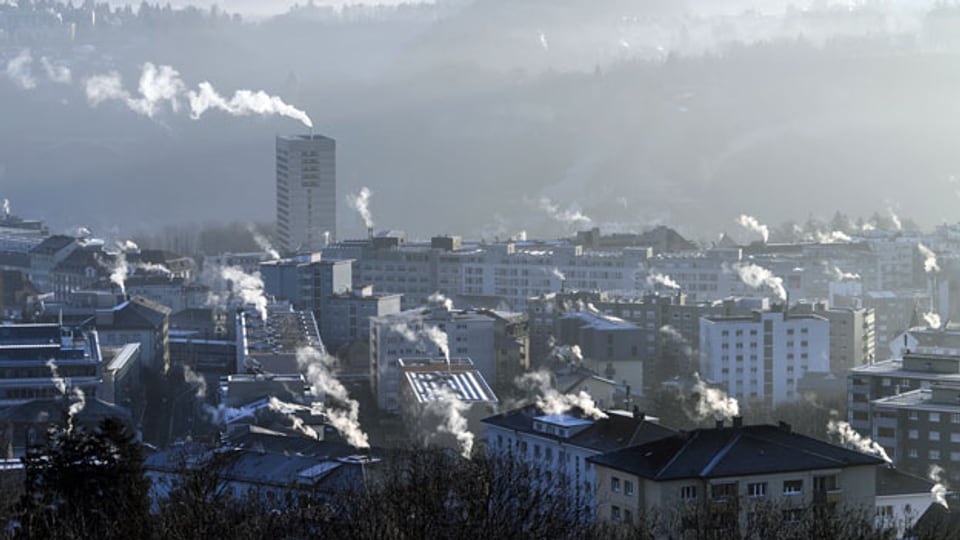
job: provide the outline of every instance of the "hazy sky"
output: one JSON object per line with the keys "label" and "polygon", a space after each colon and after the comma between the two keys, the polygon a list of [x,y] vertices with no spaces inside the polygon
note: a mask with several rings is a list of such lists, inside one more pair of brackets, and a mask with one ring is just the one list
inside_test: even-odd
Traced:
{"label": "hazy sky", "polygon": [[[192,5],[208,8],[213,5],[217,5],[227,11],[233,13],[238,13],[248,16],[268,16],[286,12],[292,6],[298,4],[305,4],[310,0],[178,0],[169,0],[169,3],[175,7],[182,7]],[[361,3],[368,4],[391,5],[418,2],[427,0],[314,0],[314,4],[336,6],[340,5]],[[123,5],[127,4],[137,7],[141,2],[133,0],[129,1],[113,0],[109,3],[116,5]],[[164,4],[168,2],[160,2]]]}

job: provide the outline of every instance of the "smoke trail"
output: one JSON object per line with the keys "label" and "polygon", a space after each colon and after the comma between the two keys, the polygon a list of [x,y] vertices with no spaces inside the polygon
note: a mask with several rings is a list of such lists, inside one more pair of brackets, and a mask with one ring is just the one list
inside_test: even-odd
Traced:
{"label": "smoke trail", "polygon": [[831,272],[836,281],[840,281],[857,280],[862,279],[860,275],[856,273],[850,273],[842,271],[839,267],[833,265]]}
{"label": "smoke trail", "polygon": [[271,257],[272,260],[276,260],[280,259],[280,254],[272,245],[268,238],[256,231],[255,227],[251,224],[248,224],[247,228],[257,246]]}
{"label": "smoke trail", "polygon": [[423,335],[438,348],[448,364],[450,363],[449,341],[446,332],[435,326],[430,326],[426,325],[423,330]]}
{"label": "smoke trail", "polygon": [[438,291],[430,295],[427,300],[429,304],[442,306],[444,308],[449,311],[454,309],[454,305],[453,301]]}
{"label": "smoke trail", "polygon": [[153,119],[162,103],[168,102],[173,113],[179,112],[179,100],[186,87],[176,70],[168,65],[157,66],[148,62],[143,65],[138,88],[140,97],[134,97],[124,88],[121,76],[115,71],[91,77],[86,82],[86,95],[89,104],[94,107],[106,101],[122,101],[130,110]]}
{"label": "smoke trail", "polygon": [[[264,321],[268,318],[267,306],[268,302],[264,292],[264,283],[259,273],[247,274],[242,268],[235,266],[219,267],[219,276],[229,291],[231,296],[239,299],[243,304],[254,307]],[[218,301],[221,299],[214,294],[212,300]]]}
{"label": "smoke trail", "polygon": [[658,331],[674,343],[680,345],[681,349],[681,353],[686,361],[689,361],[693,356],[693,349],[687,339],[675,328],[669,324],[661,327]]}
{"label": "smoke trail", "polygon": [[45,55],[40,58],[40,63],[44,70],[48,79],[52,82],[60,84],[70,84],[72,81],[72,74],[70,69],[66,66],[52,63]]}
{"label": "smoke trail", "polygon": [[555,267],[552,270],[552,275],[556,277],[560,280],[562,281],[566,281],[566,277],[564,273],[559,270],[559,268]]}
{"label": "smoke trail", "polygon": [[586,391],[581,391],[577,394],[562,394],[551,386],[551,376],[547,371],[541,370],[539,371],[525,374],[516,378],[514,382],[517,387],[525,391],[537,393],[536,404],[546,415],[561,415],[574,408],[579,408],[588,416],[595,419],[603,419],[609,416],[597,407],[592,397]]}
{"label": "smoke trail", "polygon": [[61,395],[66,395],[66,384],[63,378],[59,374],[58,368],[54,359],[51,358],[45,363],[51,373],[51,381]]}
{"label": "smoke trail", "polygon": [[559,206],[555,204],[547,197],[542,197],[539,201],[539,208],[547,213],[553,219],[568,226],[587,226],[591,224],[593,220],[578,210],[571,208],[562,211]]}
{"label": "smoke trail", "polygon": [[924,257],[924,269],[926,273],[936,272],[940,272],[940,268],[937,259],[936,253],[920,242],[917,247],[920,252]]}
{"label": "smoke trail", "polygon": [[888,212],[896,230],[901,232],[902,228],[902,223],[899,217],[895,212],[892,207],[888,207]]}
{"label": "smoke trail", "polygon": [[110,281],[118,286],[122,294],[126,295],[125,284],[129,271],[127,264],[125,253],[121,251],[114,257],[113,264],[111,268],[111,273],[109,277]]}
{"label": "smoke trail", "polygon": [[755,217],[744,214],[741,214],[737,221],[739,225],[751,231],[758,233],[762,236],[763,242],[767,244],[769,237],[769,228],[765,225],[760,223]]}
{"label": "smoke trail", "polygon": [[268,407],[272,410],[279,413],[291,421],[292,427],[296,430],[313,439],[321,439],[320,435],[313,429],[305,424],[303,420],[294,413],[303,411],[312,413],[312,408],[304,405],[284,402],[275,397],[269,397]]}
{"label": "smoke trail", "polygon": [[722,390],[710,387],[702,379],[698,373],[694,373],[693,377],[695,382],[691,390],[691,394],[695,394],[699,396],[696,405],[695,412],[696,416],[695,420],[701,421],[711,416],[718,420],[735,417],[739,415],[739,404],[737,399],[729,396]]}
{"label": "smoke trail", "polygon": [[8,219],[11,214],[11,204],[8,198],[4,198],[2,202],[2,211],[4,219]]}
{"label": "smoke trail", "polygon": [[845,242],[851,242],[853,238],[841,231],[832,231],[825,233],[818,231],[814,232],[817,243],[825,244],[829,244]]}
{"label": "smoke trail", "polygon": [[357,448],[369,448],[368,436],[362,430],[359,424],[359,403],[355,400],[350,398],[347,390],[339,380],[332,374],[335,360],[323,353],[311,347],[301,347],[296,353],[298,364],[301,370],[306,371],[306,378],[313,388],[316,395],[321,393],[326,397],[332,399],[341,409],[326,408],[326,414],[329,422],[346,440],[351,445]]}
{"label": "smoke trail", "polygon": [[868,454],[874,455],[881,458],[888,463],[892,463],[892,461],[882,446],[868,437],[864,437],[854,430],[848,422],[831,419],[827,425],[827,430],[829,434],[837,436],[841,444],[855,450]]}
{"label": "smoke trail", "polygon": [[930,466],[928,473],[928,479],[936,484],[930,490],[931,495],[937,503],[941,505],[945,508],[949,508],[946,498],[947,488],[944,478],[944,469],[936,464]]}
{"label": "smoke trail", "polygon": [[36,87],[36,82],[31,73],[31,67],[33,59],[29,49],[23,49],[20,53],[6,64],[5,73],[14,83],[22,89],[27,90],[32,89]]}
{"label": "smoke trail", "polygon": [[468,430],[468,422],[463,413],[470,408],[468,404],[460,400],[456,393],[445,387],[438,387],[434,393],[436,397],[435,401],[428,402],[426,406],[427,411],[440,417],[443,421],[438,428],[439,432],[453,435],[456,439],[463,457],[469,459],[472,453],[474,442],[474,434]]}
{"label": "smoke trail", "polygon": [[741,280],[749,286],[755,289],[765,286],[772,290],[781,301],[785,301],[787,297],[786,291],[783,285],[783,280],[768,270],[755,264],[739,264],[734,266]]}
{"label": "smoke trail", "polygon": [[549,43],[546,34],[542,31],[538,31],[538,40],[540,44],[544,51],[549,51]]}
{"label": "smoke trail", "polygon": [[195,385],[195,396],[202,400],[206,398],[207,386],[206,381],[202,376],[198,374],[188,365],[183,365],[183,371],[184,381],[189,385]]}
{"label": "smoke trail", "polygon": [[941,318],[938,313],[932,312],[928,312],[923,314],[924,321],[927,323],[930,328],[935,329],[941,329]]}
{"label": "smoke trail", "polygon": [[652,272],[646,276],[646,283],[649,288],[654,288],[658,285],[671,289],[680,289],[680,285],[669,276],[661,273]]}
{"label": "smoke trail", "polygon": [[232,116],[267,115],[278,115],[298,120],[309,128],[313,128],[313,122],[306,113],[286,103],[279,96],[272,96],[262,91],[239,90],[228,100],[219,94],[209,82],[204,81],[198,85],[199,91],[188,91],[192,119],[198,119],[207,111],[211,109],[221,110]]}
{"label": "smoke trail", "polygon": [[557,345],[555,338],[551,335],[548,339],[547,343],[550,348],[549,358],[552,358],[576,366],[582,365],[584,358],[582,354],[582,350],[580,346],[576,344],[572,345]]}
{"label": "smoke trail", "polygon": [[172,272],[165,265],[153,263],[143,262],[138,262],[134,265],[137,270],[142,270],[147,273],[160,274],[167,276],[172,275]]}
{"label": "smoke trail", "polygon": [[361,188],[359,193],[355,195],[350,195],[347,197],[348,205],[359,213],[364,222],[366,228],[371,229],[375,226],[369,206],[372,193],[370,189],[365,186]]}
{"label": "smoke trail", "polygon": [[72,387],[72,393],[73,400],[68,409],[68,432],[74,428],[76,420],[76,416],[84,409],[86,404],[85,395],[81,388],[77,387]]}

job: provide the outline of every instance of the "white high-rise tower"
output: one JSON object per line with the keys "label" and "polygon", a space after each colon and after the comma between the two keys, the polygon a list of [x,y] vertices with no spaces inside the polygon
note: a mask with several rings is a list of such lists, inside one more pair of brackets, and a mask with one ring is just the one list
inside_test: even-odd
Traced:
{"label": "white high-rise tower", "polygon": [[319,135],[278,136],[276,142],[277,216],[277,242],[281,251],[285,253],[318,251],[336,237],[336,143],[334,139]]}

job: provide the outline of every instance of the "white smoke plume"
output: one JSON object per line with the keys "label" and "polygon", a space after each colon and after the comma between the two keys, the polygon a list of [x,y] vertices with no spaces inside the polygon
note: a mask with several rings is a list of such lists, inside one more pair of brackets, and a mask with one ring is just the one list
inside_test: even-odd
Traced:
{"label": "white smoke plume", "polygon": [[29,49],[23,49],[20,53],[6,64],[5,73],[14,83],[22,89],[27,90],[32,89],[36,87],[36,81],[32,75],[31,70],[31,66],[33,62],[33,58]]}
{"label": "white smoke plume", "polygon": [[936,502],[945,508],[949,508],[946,498],[947,488],[944,478],[944,469],[938,465],[936,464],[930,466],[928,473],[928,479],[936,484],[929,491]]}
{"label": "white smoke plume", "polygon": [[67,66],[60,64],[55,64],[45,56],[41,56],[40,62],[48,79],[52,82],[60,84],[70,84],[72,81],[72,75],[71,71]]}
{"label": "white smoke plume", "polygon": [[561,282],[566,281],[566,278],[565,274],[556,267],[554,267],[551,272],[553,276],[557,277]]}
{"label": "white smoke plume", "polygon": [[850,281],[862,279],[860,275],[856,273],[851,273],[842,271],[839,267],[833,265],[831,274],[836,281]]}
{"label": "white smoke plume", "polygon": [[445,331],[435,326],[426,325],[423,330],[423,335],[438,348],[448,364],[450,363],[449,341],[448,336]]}
{"label": "white smoke plume", "polygon": [[693,357],[693,349],[688,341],[677,329],[670,325],[664,325],[659,329],[660,333],[666,337],[671,342],[680,346],[681,354],[688,360]]}
{"label": "white smoke plume", "polygon": [[205,81],[198,85],[198,91],[189,91],[188,95],[191,111],[191,117],[196,120],[200,118],[206,111],[213,109],[222,111],[232,116],[267,115],[278,115],[291,118],[299,121],[309,128],[313,128],[313,122],[305,112],[284,102],[280,97],[270,95],[262,91],[239,90],[228,100],[216,92],[211,83]]}
{"label": "white smoke plume", "polygon": [[550,373],[541,369],[540,371],[528,373],[518,377],[514,381],[516,386],[525,391],[537,393],[536,404],[545,414],[552,415],[564,414],[574,408],[580,408],[588,416],[595,419],[603,419],[609,416],[597,407],[592,397],[586,391],[581,391],[577,394],[563,394],[552,387]]}
{"label": "white smoke plume", "polygon": [[474,444],[474,435],[468,428],[468,422],[463,413],[469,408],[469,404],[463,402],[451,389],[444,387],[440,387],[435,390],[436,399],[427,403],[426,407],[427,411],[441,418],[442,422],[438,428],[438,432],[453,435],[457,441],[461,455],[465,458],[470,458]]}
{"label": "white smoke plume", "polygon": [[652,272],[646,276],[646,283],[649,288],[654,288],[659,285],[660,286],[671,289],[680,289],[680,285],[669,276],[661,273]]}
{"label": "white smoke plume", "polygon": [[169,276],[172,275],[171,270],[162,264],[143,262],[138,262],[133,266],[137,269],[149,274],[161,274],[165,276]]}
{"label": "white smoke plume", "polygon": [[783,285],[783,279],[775,275],[767,269],[754,264],[739,264],[734,266],[741,280],[749,286],[756,289],[765,286],[773,291],[776,296],[782,301],[787,300],[787,295],[786,290]]}
{"label": "white smoke plume", "polygon": [[546,34],[542,31],[538,31],[538,37],[539,43],[541,47],[544,51],[549,51],[549,43]]}
{"label": "white smoke plume", "polygon": [[267,307],[268,302],[264,292],[264,282],[259,273],[249,274],[239,267],[235,266],[220,267],[220,276],[225,282],[231,295],[239,300],[245,305],[252,306],[260,315],[265,322],[268,316]]}
{"label": "white smoke plume", "polygon": [[358,194],[348,196],[347,200],[350,207],[357,211],[363,220],[366,228],[371,230],[374,226],[374,223],[370,209],[370,199],[372,195],[372,191],[367,187],[365,186],[361,188]]}
{"label": "white smoke plume", "polygon": [[888,212],[895,228],[897,231],[901,231],[903,229],[901,220],[892,207],[888,207]]}
{"label": "white smoke plume", "polygon": [[125,284],[129,273],[129,269],[127,264],[125,252],[121,251],[114,257],[109,278],[111,282],[118,286],[122,294],[126,294]]}
{"label": "white smoke plume", "polygon": [[65,381],[59,374],[58,368],[54,359],[51,358],[45,363],[51,373],[51,381],[61,395],[66,395],[67,390]]}
{"label": "white smoke plume", "polygon": [[939,266],[936,253],[920,242],[917,247],[919,251],[924,257],[924,269],[926,273],[936,272],[940,272],[940,266]]}
{"label": "white smoke plume", "polygon": [[844,243],[848,243],[852,241],[852,237],[841,231],[830,231],[825,233],[820,231],[815,231],[815,237],[817,242],[823,244]]}
{"label": "white smoke plume", "polygon": [[539,201],[539,208],[547,213],[553,219],[569,227],[589,226],[594,221],[577,209],[571,207],[566,210],[562,210],[547,197],[542,197]]}
{"label": "white smoke plume", "polygon": [[328,355],[311,347],[301,347],[296,353],[298,364],[301,370],[305,372],[307,380],[313,387],[315,395],[322,394],[339,408],[326,408],[327,421],[346,439],[347,443],[357,448],[369,448],[368,436],[361,428],[359,422],[359,403],[355,400],[350,398],[347,390],[335,376],[333,372],[335,360]]}
{"label": "white smoke plume", "polygon": [[698,373],[694,373],[694,384],[691,390],[691,394],[697,394],[699,398],[696,404],[695,412],[697,421],[703,420],[712,416],[718,420],[735,417],[739,415],[739,403],[737,399],[729,396],[727,393],[720,389],[710,387],[701,378]]}
{"label": "white smoke plume", "polygon": [[861,435],[852,428],[848,422],[832,419],[828,421],[827,430],[829,434],[837,436],[841,444],[847,447],[867,454],[874,455],[879,457],[888,463],[892,463],[892,461],[883,447],[878,443],[867,437]]}
{"label": "white smoke plume", "polygon": [[769,228],[765,225],[760,223],[755,217],[744,214],[741,214],[737,220],[737,223],[741,226],[749,230],[760,234],[764,243],[767,243],[769,238]]}
{"label": "white smoke plume", "polygon": [[11,213],[11,204],[8,198],[4,198],[2,202],[2,210],[3,218],[6,219],[10,217]]}
{"label": "white smoke plume", "polygon": [[937,313],[933,312],[928,312],[923,314],[923,318],[930,328],[935,329],[940,329],[942,325],[941,317]]}
{"label": "white smoke plume", "polygon": [[442,306],[449,311],[454,309],[454,305],[453,301],[441,293],[439,292],[435,292],[428,297],[428,303],[432,305],[438,305]]}
{"label": "white smoke plume", "polygon": [[86,404],[85,394],[80,387],[73,387],[71,392],[73,401],[68,408],[68,430],[72,430],[75,425],[76,416],[84,409]]}
{"label": "white smoke plume", "polygon": [[307,406],[293,403],[284,402],[275,397],[269,397],[268,407],[272,410],[281,414],[291,421],[292,427],[296,430],[313,439],[320,439],[320,435],[312,428],[304,423],[303,419],[297,416],[295,412],[313,412],[312,408]]}
{"label": "white smoke plume", "polygon": [[198,374],[188,365],[183,365],[183,371],[184,379],[187,384],[194,386],[195,392],[195,396],[199,399],[203,400],[206,396],[207,388],[206,380],[202,376]]}
{"label": "white smoke plume", "polygon": [[167,102],[173,114],[179,112],[181,100],[186,99],[189,104],[191,118],[197,120],[209,110],[219,110],[234,116],[265,115],[278,115],[296,119],[311,129],[314,125],[306,113],[284,102],[280,97],[270,95],[262,91],[238,90],[228,99],[220,95],[208,81],[201,82],[195,90],[188,90],[178,71],[169,65],[157,66],[147,61],[142,67],[137,96],[125,89],[122,78],[118,72],[114,71],[88,78],[85,85],[87,100],[92,107],[107,101],[121,101],[132,111],[152,118],[158,113],[162,104]]}
{"label": "white smoke plume", "polygon": [[183,370],[184,380],[188,385],[193,386],[195,396],[204,414],[212,424],[219,426],[223,426],[231,422],[244,418],[251,418],[255,416],[255,411],[251,409],[230,407],[222,403],[215,407],[206,402],[207,390],[207,383],[203,376],[195,372],[189,366],[184,365]]}
{"label": "white smoke plume", "polygon": [[577,366],[582,364],[584,360],[581,347],[577,344],[569,345],[557,345],[555,338],[551,335],[548,339],[548,344],[550,347],[549,357],[557,360]]}
{"label": "white smoke plume", "polygon": [[259,233],[252,224],[248,224],[247,228],[257,246],[269,255],[272,260],[276,260],[280,259],[280,254],[273,246],[267,237]]}

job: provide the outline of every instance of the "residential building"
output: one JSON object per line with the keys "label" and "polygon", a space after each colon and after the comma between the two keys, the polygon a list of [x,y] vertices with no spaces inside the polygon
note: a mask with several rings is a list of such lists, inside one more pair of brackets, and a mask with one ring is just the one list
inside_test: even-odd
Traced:
{"label": "residential building", "polygon": [[538,477],[567,493],[575,509],[594,508],[595,469],[589,459],[616,450],[653,441],[674,435],[675,431],[659,424],[655,418],[647,417],[639,412],[607,410],[602,418],[587,416],[579,407],[562,414],[547,414],[533,404],[485,418],[487,449],[495,455],[504,458],[518,458],[534,466]]}
{"label": "residential building", "polygon": [[[732,427],[720,427],[679,433],[650,442],[588,458],[595,468],[596,518],[607,523],[637,524],[639,516],[661,511],[668,522],[690,523],[697,521],[671,520],[676,512],[681,518],[686,512],[709,516],[713,525],[720,530],[747,530],[761,502],[782,505],[783,515],[773,519],[788,528],[790,521],[800,519],[807,508],[816,507],[828,512],[838,512],[845,508],[871,508],[875,505],[877,468],[884,464],[882,459],[791,432],[788,425],[774,426],[764,425],[744,426],[737,417]],[[673,534],[683,536],[683,531],[674,529]]]}
{"label": "residential building", "polygon": [[735,316],[703,317],[700,321],[700,373],[703,378],[716,385],[742,402],[760,402],[769,405],[795,401],[801,398],[798,388],[799,381],[807,374],[830,373],[830,324],[824,316],[809,314],[796,314],[780,306],[771,310],[757,311],[750,316]]}
{"label": "residential building", "polygon": [[618,318],[588,311],[576,311],[565,314],[558,319],[556,336],[558,344],[568,346],[579,345],[584,364],[595,372],[611,379],[622,381],[636,389],[644,389],[643,364],[640,355],[642,332],[638,326]]}
{"label": "residential building", "polygon": [[336,143],[334,139],[313,133],[308,135],[278,136],[276,140],[276,194],[277,236],[278,248],[284,253],[308,252],[319,251],[337,237]]}
{"label": "residential building", "polygon": [[134,342],[115,349],[106,347],[102,348],[103,364],[102,379],[98,393],[98,397],[107,403],[123,407],[130,411],[134,418],[140,418],[145,406],[144,399],[144,394],[141,382],[141,369],[140,342]]}
{"label": "residential building", "polygon": [[170,309],[166,307],[141,297],[135,297],[108,309],[98,309],[94,320],[102,345],[119,348],[129,343],[140,343],[141,349],[140,354],[143,367],[157,373],[166,373],[170,366],[169,320]]}
{"label": "residential building", "polygon": [[935,484],[926,478],[910,474],[893,467],[877,467],[876,502],[877,527],[882,530],[894,530],[897,539],[905,539],[908,532],[935,502],[931,491]]}
{"label": "residential building", "polygon": [[845,376],[850,369],[876,361],[875,316],[873,308],[837,307],[830,307],[827,302],[816,302],[814,303],[800,303],[790,308],[792,313],[809,313],[826,317],[830,325],[830,371],[836,376]]}
{"label": "residential building", "polygon": [[56,324],[20,324],[16,325],[0,325],[0,409],[23,404],[33,399],[57,397],[76,388],[89,398],[96,397],[102,376],[102,362],[100,344],[96,331],[63,326]]}

